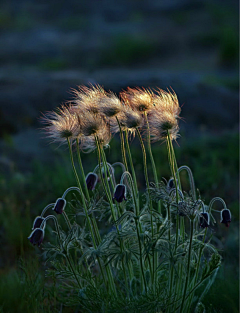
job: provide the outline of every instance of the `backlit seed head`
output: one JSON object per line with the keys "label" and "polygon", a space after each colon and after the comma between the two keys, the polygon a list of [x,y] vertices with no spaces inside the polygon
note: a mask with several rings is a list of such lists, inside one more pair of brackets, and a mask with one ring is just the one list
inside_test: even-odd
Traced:
{"label": "backlit seed head", "polygon": [[111,132],[114,134],[120,131],[119,126],[120,123],[120,125],[122,130],[125,131],[126,130],[132,134],[134,134],[137,128],[139,128],[143,126],[144,125],[144,121],[142,115],[138,112],[125,105],[124,105],[122,110],[117,117],[119,122],[119,124],[118,123],[116,120],[111,121]]}
{"label": "backlit seed head", "polygon": [[209,227],[210,223],[209,225],[210,220],[209,215],[207,212],[202,212],[204,213],[200,213],[200,218],[199,225],[201,228],[205,228]]}
{"label": "backlit seed head", "polygon": [[148,111],[153,105],[153,92],[150,90],[142,88],[136,87],[138,88],[127,88],[127,90],[120,93],[121,98],[126,105],[128,105],[133,108],[133,109],[142,113]]}
{"label": "backlit seed head", "polygon": [[78,90],[74,90],[72,91],[75,97],[73,101],[71,103],[79,109],[82,110],[86,111],[92,114],[96,115],[101,112],[100,111],[99,102],[100,102],[102,98],[106,96],[106,92],[101,86],[97,85],[95,86],[91,85],[90,87],[84,86],[80,86],[79,85]]}
{"label": "backlit seed head", "polygon": [[[37,216],[34,221],[33,223],[33,227],[32,230],[37,229],[35,228],[40,228],[41,225],[45,218],[40,216]],[[46,228],[45,227],[45,224],[44,222],[42,229]]]}
{"label": "backlit seed head", "polygon": [[123,110],[123,106],[121,102],[117,96],[113,93],[109,93],[100,99],[99,104],[100,112],[104,114],[106,117],[111,118],[117,115]]}
{"label": "backlit seed head", "polygon": [[62,198],[58,198],[53,209],[57,214],[62,214],[65,208],[66,204],[66,200]]}
{"label": "backlit seed head", "polygon": [[178,123],[179,115],[181,110],[179,106],[178,100],[175,92],[165,91],[159,89],[154,97],[154,106],[149,110],[148,115],[148,119],[151,139],[153,142],[161,140],[166,138],[169,133],[171,140],[177,139],[179,135],[178,133],[179,129]]}
{"label": "backlit seed head", "polygon": [[124,200],[126,200],[126,186],[122,184],[118,184],[115,188],[113,199],[114,200],[115,200],[120,203]]}
{"label": "backlit seed head", "polygon": [[40,228],[35,228],[37,229],[34,229],[28,238],[33,245],[34,245],[38,244],[36,245],[40,246],[44,238],[44,230]]}
{"label": "backlit seed head", "polygon": [[53,142],[66,143],[68,138],[69,139],[74,137],[78,134],[79,130],[79,122],[77,116],[72,112],[70,107],[66,106],[62,106],[55,112],[50,112],[44,115],[41,119],[42,123],[46,125],[43,129],[48,137],[53,140],[51,141]]}
{"label": "backlit seed head", "polygon": [[231,220],[231,214],[230,210],[226,209],[223,209],[221,212],[221,220],[220,222],[225,224],[226,227],[229,227]]}
{"label": "backlit seed head", "polygon": [[92,172],[88,173],[88,174],[86,178],[86,182],[88,190],[94,190],[96,185],[98,181],[98,175]]}

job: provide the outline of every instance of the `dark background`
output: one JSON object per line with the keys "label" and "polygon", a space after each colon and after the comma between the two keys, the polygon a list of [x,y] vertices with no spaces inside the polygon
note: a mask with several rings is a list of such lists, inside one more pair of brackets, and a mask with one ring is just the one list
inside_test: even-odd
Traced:
{"label": "dark background", "polygon": [[[38,1],[16,0],[0,2],[0,207],[0,291],[0,303],[6,312],[27,312],[23,304],[16,309],[18,299],[15,295],[22,278],[19,268],[19,258],[30,261],[37,255],[26,239],[30,232],[32,220],[47,203],[51,202],[68,187],[74,184],[65,148],[57,149],[42,138],[39,120],[42,112],[53,109],[72,98],[71,89],[83,84],[97,83],[117,93],[128,86],[159,87],[163,89],[172,87],[177,94],[182,108],[180,127],[181,137],[175,147],[180,166],[186,164],[192,168],[196,180],[196,184],[207,203],[214,196],[222,196],[233,213],[233,220],[229,230],[219,223],[212,228],[216,243],[222,251],[223,265],[215,285],[205,303],[214,305],[221,312],[238,312],[238,1],[184,0],[159,1],[155,0],[101,1],[97,0],[81,1]],[[155,144],[153,147],[160,175],[168,178],[170,174],[163,145]],[[91,170],[96,164],[95,155],[83,159],[86,170]],[[136,164],[142,162],[136,141],[131,143]],[[120,160],[119,147],[114,143],[110,153],[115,161]],[[162,161],[158,158],[162,151]]]}

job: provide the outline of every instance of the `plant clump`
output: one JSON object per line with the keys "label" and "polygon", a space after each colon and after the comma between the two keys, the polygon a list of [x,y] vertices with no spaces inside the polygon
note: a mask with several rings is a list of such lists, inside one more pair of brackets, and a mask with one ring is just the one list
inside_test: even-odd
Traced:
{"label": "plant clump", "polygon": [[[214,197],[208,205],[197,195],[192,171],[187,165],[178,166],[172,142],[179,137],[180,106],[175,91],[157,89],[129,88],[118,96],[98,85],[89,87],[81,86],[73,92],[75,98],[56,112],[47,113],[42,119],[47,136],[55,142],[68,145],[71,165],[76,181],[76,186],[71,186],[54,202],[46,206],[40,215],[35,218],[29,240],[34,245],[43,246],[48,267],[47,273],[53,282],[58,284],[58,301],[66,306],[70,306],[82,312],[171,312],[188,313],[201,308],[201,300],[214,281],[222,259],[216,247],[211,243],[211,226],[215,221],[212,215],[213,205],[216,201],[221,202],[220,222],[229,227],[232,214],[221,197]],[[151,148],[152,143],[162,140],[166,145],[169,163],[169,177],[167,181],[157,170]],[[129,141],[131,135],[137,137],[140,142],[145,183],[143,191],[138,188],[139,171],[133,161]],[[118,132],[120,136],[121,159],[112,164],[108,162],[105,150]],[[96,151],[96,163],[86,177],[81,158],[81,153]],[[47,221],[52,219],[55,229],[49,243],[44,239]],[[181,183],[181,171],[186,171],[189,179],[190,192],[183,191]],[[75,201],[66,201],[67,194],[75,192]],[[114,171],[117,166],[121,171],[121,177]],[[203,290],[201,295],[196,296],[196,290]],[[64,218],[65,226],[58,222]],[[46,214],[51,207],[53,214]],[[106,226],[104,231],[101,226],[104,222]]]}

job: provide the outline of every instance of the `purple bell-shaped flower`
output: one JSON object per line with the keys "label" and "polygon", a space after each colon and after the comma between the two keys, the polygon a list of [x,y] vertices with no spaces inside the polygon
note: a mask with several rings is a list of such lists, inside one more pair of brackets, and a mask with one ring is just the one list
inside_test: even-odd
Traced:
{"label": "purple bell-shaped flower", "polygon": [[221,223],[224,223],[226,227],[229,227],[231,220],[231,214],[230,210],[226,209],[223,209],[221,212]]}
{"label": "purple bell-shaped flower", "polygon": [[88,174],[86,178],[86,182],[88,190],[94,190],[96,185],[98,181],[98,175],[92,172],[88,173]]}
{"label": "purple bell-shaped flower", "polygon": [[65,208],[66,204],[66,200],[62,198],[58,198],[53,209],[57,214],[62,214]]}
{"label": "purple bell-shaped flower", "polygon": [[123,184],[118,184],[115,188],[113,200],[115,200],[120,203],[124,200],[126,200],[126,186]]}
{"label": "purple bell-shaped flower", "polygon": [[37,245],[36,244],[39,246],[40,246],[43,240],[44,236],[44,230],[40,228],[35,228],[37,229],[34,229],[28,238],[33,245]]}
{"label": "purple bell-shaped flower", "polygon": [[202,212],[200,215],[200,220],[199,225],[200,227],[205,228],[209,227],[209,214],[206,212]]}
{"label": "purple bell-shaped flower", "polygon": [[[35,228],[40,228],[41,225],[45,218],[40,216],[37,216],[34,221],[33,223],[33,227],[32,230],[37,229]],[[45,227],[45,222],[43,227],[44,229]]]}

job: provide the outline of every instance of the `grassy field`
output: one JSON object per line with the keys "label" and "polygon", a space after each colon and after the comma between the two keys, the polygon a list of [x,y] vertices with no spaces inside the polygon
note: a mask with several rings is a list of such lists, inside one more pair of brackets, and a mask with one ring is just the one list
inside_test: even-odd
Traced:
{"label": "grassy field", "polygon": [[[0,262],[1,266],[0,279],[0,312],[9,313],[16,312],[77,312],[72,308],[62,308],[56,297],[56,290],[54,286],[50,288],[50,284],[44,276],[45,265],[41,257],[42,249],[32,247],[27,239],[30,233],[33,220],[47,204],[55,201],[70,186],[74,186],[75,182],[66,150],[59,152],[59,156],[51,165],[35,162],[31,166],[31,173],[26,174],[13,170],[12,172],[0,174],[0,236],[1,240],[0,251]],[[179,146],[175,144],[177,160],[179,165],[187,165],[192,169],[195,179],[196,186],[200,191],[202,198],[207,204],[213,196],[219,196],[224,199],[232,213],[232,222],[229,228],[219,223],[219,216],[215,226],[211,226],[209,231],[213,233],[215,245],[218,247],[223,258],[222,266],[215,282],[203,302],[206,306],[207,312],[238,312],[238,226],[239,213],[238,208],[238,133],[227,133],[217,137],[203,137],[189,141],[185,138],[179,141]],[[168,165],[166,148],[164,144],[153,144],[153,151],[159,176],[168,179],[170,175],[170,170]],[[144,185],[142,159],[137,139],[130,142],[139,186],[143,191]],[[118,139],[113,139],[110,144],[111,148],[105,152],[109,162],[121,161]],[[88,155],[83,155],[83,162],[86,173],[93,170],[97,163],[95,152]],[[188,184],[187,177],[183,176],[183,186],[188,191]],[[154,180],[149,166],[150,181]]]}

